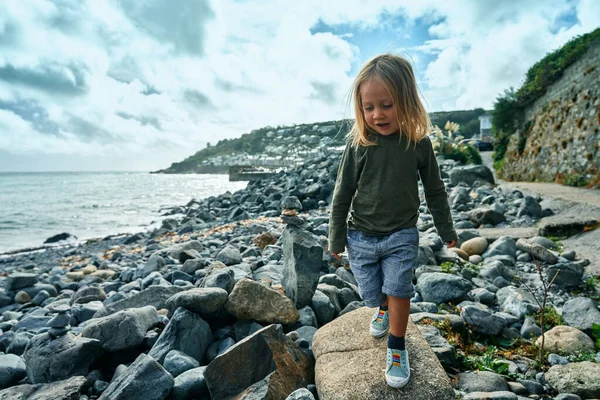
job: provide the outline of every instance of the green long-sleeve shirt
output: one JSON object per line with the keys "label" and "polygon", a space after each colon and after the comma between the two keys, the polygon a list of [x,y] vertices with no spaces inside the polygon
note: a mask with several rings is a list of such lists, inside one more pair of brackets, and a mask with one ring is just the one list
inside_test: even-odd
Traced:
{"label": "green long-sleeve shirt", "polygon": [[395,231],[415,226],[418,219],[420,202],[418,188],[418,176],[420,176],[424,189],[426,201],[439,235],[447,243],[457,238],[453,224],[444,183],[441,179],[439,169],[430,139],[425,137],[415,145],[411,144],[407,150],[407,139],[404,135],[400,141],[397,133],[392,135],[377,135],[377,146],[353,147],[348,143],[342,155],[337,176],[331,208],[329,230],[329,251],[336,253],[343,252],[345,248],[347,228],[356,229],[368,234],[377,235],[389,234]]}

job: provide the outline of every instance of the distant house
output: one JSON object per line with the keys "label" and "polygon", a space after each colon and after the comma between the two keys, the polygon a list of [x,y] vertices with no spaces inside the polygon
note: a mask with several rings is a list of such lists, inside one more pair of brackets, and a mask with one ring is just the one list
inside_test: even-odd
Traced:
{"label": "distant house", "polygon": [[491,120],[491,114],[487,113],[478,117],[480,122],[480,140],[489,141],[493,140],[492,139],[491,128],[492,125]]}

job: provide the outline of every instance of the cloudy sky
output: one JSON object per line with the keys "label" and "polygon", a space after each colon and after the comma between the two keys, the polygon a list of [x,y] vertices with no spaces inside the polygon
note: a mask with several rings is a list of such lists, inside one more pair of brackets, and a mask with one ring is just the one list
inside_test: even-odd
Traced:
{"label": "cloudy sky", "polygon": [[164,168],[221,139],[237,137],[256,128],[352,117],[347,100],[353,77],[367,59],[384,51],[402,55],[412,60],[422,93],[430,111],[491,107],[496,96],[509,86],[519,86],[529,66],[573,37],[597,29],[600,19],[598,0],[529,0],[418,1],[306,0],[4,0],[0,2],[0,171],[153,170]]}

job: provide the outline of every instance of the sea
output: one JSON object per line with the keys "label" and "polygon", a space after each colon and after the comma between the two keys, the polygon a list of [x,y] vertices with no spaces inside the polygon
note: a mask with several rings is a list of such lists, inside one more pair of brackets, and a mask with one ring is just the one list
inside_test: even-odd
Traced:
{"label": "sea", "polygon": [[192,199],[201,199],[221,194],[227,191],[234,192],[246,187],[247,182],[229,182],[228,175],[188,174],[152,174],[144,172],[0,172],[0,255],[22,249],[40,247],[47,238],[65,232],[76,236],[79,243],[89,239],[148,230],[160,225],[164,211],[172,207],[185,205]]}

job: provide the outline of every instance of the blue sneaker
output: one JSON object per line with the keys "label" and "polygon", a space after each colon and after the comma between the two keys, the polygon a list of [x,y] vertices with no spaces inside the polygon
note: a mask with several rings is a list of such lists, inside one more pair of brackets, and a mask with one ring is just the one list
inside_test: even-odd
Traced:
{"label": "blue sneaker", "polygon": [[385,311],[378,307],[372,319],[370,327],[370,332],[373,337],[379,338],[385,335],[389,329],[389,317],[387,309]]}
{"label": "blue sneaker", "polygon": [[387,366],[385,374],[386,381],[388,385],[394,388],[402,388],[407,384],[410,378],[410,368],[407,350],[400,350],[387,348]]}

